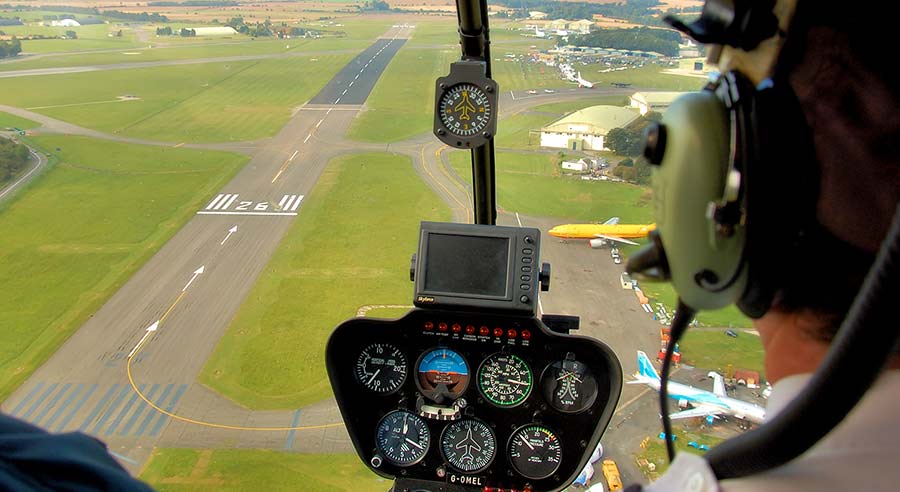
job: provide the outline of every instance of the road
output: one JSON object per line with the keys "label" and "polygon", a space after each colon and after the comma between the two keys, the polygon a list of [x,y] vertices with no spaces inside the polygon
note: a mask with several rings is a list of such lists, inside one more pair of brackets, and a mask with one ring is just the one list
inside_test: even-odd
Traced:
{"label": "road", "polygon": [[[103,439],[128,469],[137,473],[154,447],[261,448],[308,452],[353,452],[333,401],[329,400],[302,409],[250,412],[196,382],[200,370],[270,258],[330,158],[346,152],[385,151],[410,156],[420,177],[450,206],[455,222],[471,222],[471,195],[446,162],[446,148],[428,133],[396,144],[367,144],[345,140],[344,135],[384,68],[411,33],[406,29],[392,29],[348,64],[313,100],[302,108],[274,138],[261,142],[227,144],[253,156],[243,170],[230,182],[37,371],[3,404],[4,411],[54,431],[80,430]],[[554,266],[552,289],[541,298],[543,312],[581,315],[581,334],[603,340],[615,350],[627,375],[636,370],[635,350],[656,347],[658,326],[641,310],[632,293],[619,287],[620,265],[613,264],[607,252],[592,250],[583,243],[558,241],[546,235],[542,257]],[[627,458],[658,418],[643,388],[627,386],[604,442],[608,453],[619,460],[625,481],[640,479]],[[504,117],[544,103],[578,100],[586,95],[631,93],[624,89],[572,89],[549,94],[502,93],[500,107]],[[135,140],[88,130],[11,107],[8,111],[41,122],[42,130],[127,141]],[[536,227],[546,232],[557,220],[501,213],[498,223]],[[137,141],[158,146],[172,143]],[[127,358],[136,352],[129,371]]]}
{"label": "road", "polygon": [[29,151],[32,158],[32,163],[27,171],[23,175],[18,177],[12,182],[0,188],[0,202],[8,197],[14,196],[14,192],[22,187],[29,182],[32,178],[38,174],[37,172],[45,166],[48,161],[46,156],[29,147]]}

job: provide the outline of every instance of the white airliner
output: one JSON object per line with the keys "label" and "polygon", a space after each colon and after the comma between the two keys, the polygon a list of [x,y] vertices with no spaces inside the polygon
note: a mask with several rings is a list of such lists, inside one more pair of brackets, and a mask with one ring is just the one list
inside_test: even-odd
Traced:
{"label": "white airliner", "polygon": [[[679,402],[689,404],[694,408],[670,414],[670,418],[677,419],[696,417],[716,418],[723,414],[728,415],[759,424],[764,421],[765,409],[757,405],[726,396],[723,377],[714,371],[707,374],[714,379],[714,391],[710,392],[672,381],[668,382],[667,388],[669,397]],[[658,391],[660,387],[660,378],[647,355],[643,351],[638,351],[638,373],[634,375],[635,379],[627,384],[645,384]]]}

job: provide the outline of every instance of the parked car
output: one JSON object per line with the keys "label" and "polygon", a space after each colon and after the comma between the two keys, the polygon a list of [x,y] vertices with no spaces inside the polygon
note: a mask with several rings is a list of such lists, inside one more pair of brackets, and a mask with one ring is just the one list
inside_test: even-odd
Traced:
{"label": "parked car", "polygon": [[533,90],[528,90],[528,94],[537,94],[537,91],[532,89]]}
{"label": "parked car", "polygon": [[555,93],[555,91],[551,89],[544,89],[544,92],[549,94],[554,93]]}

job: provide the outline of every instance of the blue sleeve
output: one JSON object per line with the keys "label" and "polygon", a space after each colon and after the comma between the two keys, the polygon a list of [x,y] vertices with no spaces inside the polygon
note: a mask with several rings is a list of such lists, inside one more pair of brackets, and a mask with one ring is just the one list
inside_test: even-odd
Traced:
{"label": "blue sleeve", "polygon": [[129,491],[152,491],[148,485],[130,476],[109,454],[104,443],[87,435],[79,433],[51,434],[37,427],[4,415],[0,414],[0,490],[42,490],[91,491],[106,490]]}

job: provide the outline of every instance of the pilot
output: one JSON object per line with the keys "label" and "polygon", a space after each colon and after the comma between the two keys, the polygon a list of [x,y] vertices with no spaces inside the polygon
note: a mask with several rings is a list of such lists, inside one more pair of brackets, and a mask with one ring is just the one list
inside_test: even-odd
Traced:
{"label": "pilot", "polygon": [[[801,391],[825,357],[828,348],[859,290],[900,202],[900,80],[886,51],[895,45],[896,14],[876,2],[779,1],[774,9],[781,27],[779,34],[750,52],[725,47],[721,52],[720,69],[740,72],[756,83],[773,76],[776,83],[788,83],[797,96],[813,141],[819,189],[816,205],[817,233],[807,238],[807,246],[783,275],[772,307],[754,322],[764,348],[766,376],[775,385],[768,401],[767,418],[772,418]],[[900,356],[895,348],[894,356],[868,392],[840,424],[808,451],[787,464],[759,474],[717,482],[705,459],[685,453],[678,455],[662,478],[643,489],[652,491],[675,490],[709,491],[732,490],[796,491],[801,490],[898,490],[900,482]],[[770,255],[780,255],[779,238],[772,238]],[[885,319],[885,327],[897,325],[898,319]]]}

